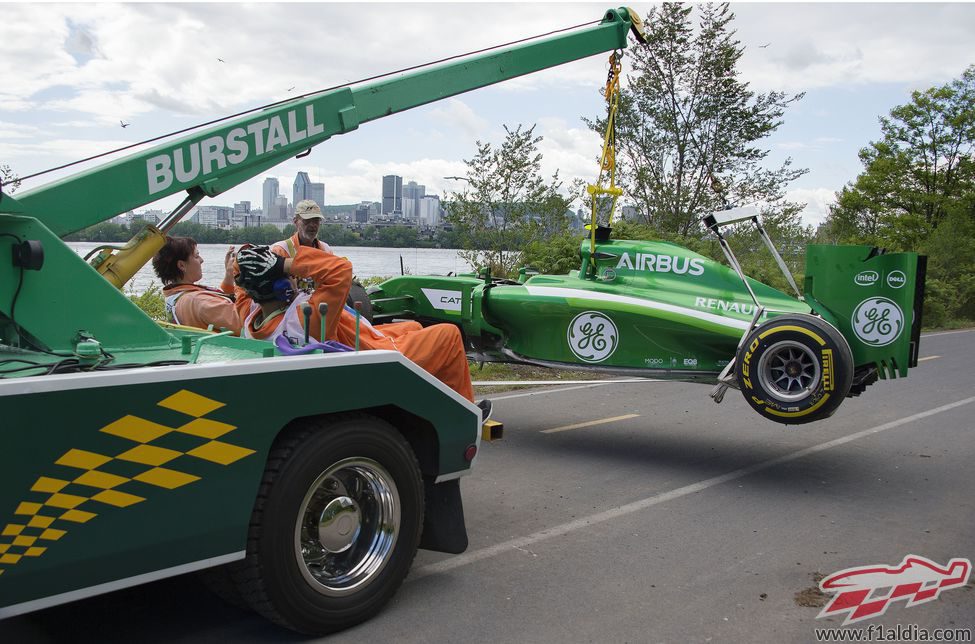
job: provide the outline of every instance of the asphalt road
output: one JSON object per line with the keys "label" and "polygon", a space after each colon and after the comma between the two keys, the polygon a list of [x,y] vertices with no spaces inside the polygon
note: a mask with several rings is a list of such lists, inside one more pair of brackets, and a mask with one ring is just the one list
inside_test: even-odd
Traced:
{"label": "asphalt road", "polygon": [[[808,605],[815,576],[870,564],[897,565],[909,553],[943,564],[952,558],[975,559],[975,331],[928,335],[922,342],[922,361],[909,379],[878,383],[859,398],[847,400],[830,420],[792,429],[763,420],[732,390],[719,407],[709,399],[707,386],[659,382],[554,388],[495,396],[495,416],[505,422],[505,440],[483,445],[474,472],[462,482],[471,546],[465,555],[451,556],[421,551],[404,586],[378,618],[329,638],[328,642],[814,642],[814,628],[840,626],[842,618],[817,619],[818,607]],[[189,575],[0,622],[0,642],[285,642],[306,641],[247,612],[226,606]],[[917,607],[894,602],[883,616],[858,625],[916,625],[927,628],[975,627],[975,587],[970,583]]]}

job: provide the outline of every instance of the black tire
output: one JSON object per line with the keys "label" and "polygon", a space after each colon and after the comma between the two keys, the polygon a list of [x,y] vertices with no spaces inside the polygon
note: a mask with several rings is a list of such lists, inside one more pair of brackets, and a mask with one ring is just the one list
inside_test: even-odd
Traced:
{"label": "black tire", "polygon": [[423,523],[424,501],[422,479],[417,461],[408,443],[391,425],[373,417],[356,415],[327,422],[303,421],[301,428],[289,428],[271,452],[251,520],[246,559],[234,566],[234,577],[247,604],[267,618],[291,630],[318,635],[341,630],[374,616],[393,595],[407,574],[417,551]]}
{"label": "black tire", "polygon": [[208,590],[216,595],[228,605],[245,610],[249,608],[248,604],[244,599],[234,577],[233,563],[203,570],[197,573],[198,578]]}
{"label": "black tire", "polygon": [[354,308],[355,302],[360,302],[360,313],[365,319],[371,323],[373,322],[373,308],[371,300],[366,290],[358,280],[353,280],[347,299],[347,305]]}
{"label": "black tire", "polygon": [[811,315],[793,314],[775,318],[754,329],[743,344],[736,357],[736,374],[740,389],[749,405],[765,418],[785,424],[802,424],[817,421],[831,416],[849,392],[853,375],[853,359],[848,343],[836,329],[823,319]]}

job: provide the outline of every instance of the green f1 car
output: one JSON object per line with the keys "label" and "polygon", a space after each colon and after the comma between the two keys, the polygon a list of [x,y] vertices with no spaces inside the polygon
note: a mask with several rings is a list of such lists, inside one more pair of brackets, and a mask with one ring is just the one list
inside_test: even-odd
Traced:
{"label": "green f1 car", "polygon": [[[400,276],[369,289],[376,322],[406,317],[426,322],[453,322],[461,328],[473,359],[714,384],[711,396],[719,403],[728,387],[739,388],[750,405],[765,418],[785,424],[802,424],[830,417],[845,397],[858,395],[879,378],[904,377],[917,363],[926,258],[912,253],[889,253],[867,246],[810,245],[807,250],[804,290],[801,294],[753,208],[738,208],[708,215],[703,223],[717,236],[730,267],[669,242],[610,240],[608,227],[581,244],[581,268],[566,275],[540,275],[523,269],[517,281],[492,278],[488,272],[451,276]],[[795,291],[794,297],[745,276],[720,230],[724,225],[752,221]]]}

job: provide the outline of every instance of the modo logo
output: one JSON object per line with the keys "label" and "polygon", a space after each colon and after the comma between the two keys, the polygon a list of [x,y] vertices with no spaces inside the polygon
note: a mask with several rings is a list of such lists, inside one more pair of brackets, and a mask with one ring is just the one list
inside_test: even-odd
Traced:
{"label": "modo logo", "polygon": [[905,285],[907,281],[905,273],[899,270],[893,270],[887,276],[887,283],[889,287],[897,289],[901,288]]}
{"label": "modo logo", "polygon": [[567,332],[567,338],[569,346],[574,355],[583,361],[593,363],[600,362],[612,355],[618,345],[619,338],[617,328],[611,319],[603,314],[595,311],[587,311],[576,316],[569,325]]}
{"label": "modo logo", "polygon": [[876,271],[869,270],[865,271],[862,271],[854,277],[854,283],[860,286],[870,286],[876,283],[879,279],[879,275]]}

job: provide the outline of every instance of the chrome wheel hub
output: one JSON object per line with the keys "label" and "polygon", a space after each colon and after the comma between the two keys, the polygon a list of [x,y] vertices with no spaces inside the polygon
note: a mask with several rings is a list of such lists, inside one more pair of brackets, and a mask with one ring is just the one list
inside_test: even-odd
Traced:
{"label": "chrome wheel hub", "polygon": [[376,578],[388,561],[399,534],[401,511],[398,492],[392,477],[378,462],[364,458],[350,458],[335,463],[322,473],[309,488],[300,508],[295,528],[294,544],[297,563],[302,575],[316,591],[326,595],[339,596],[359,590]]}
{"label": "chrome wheel hub", "polygon": [[357,505],[350,497],[342,496],[331,500],[324,509],[319,519],[318,532],[318,539],[323,548],[331,553],[338,553],[343,552],[352,546],[361,528],[361,514]]}

